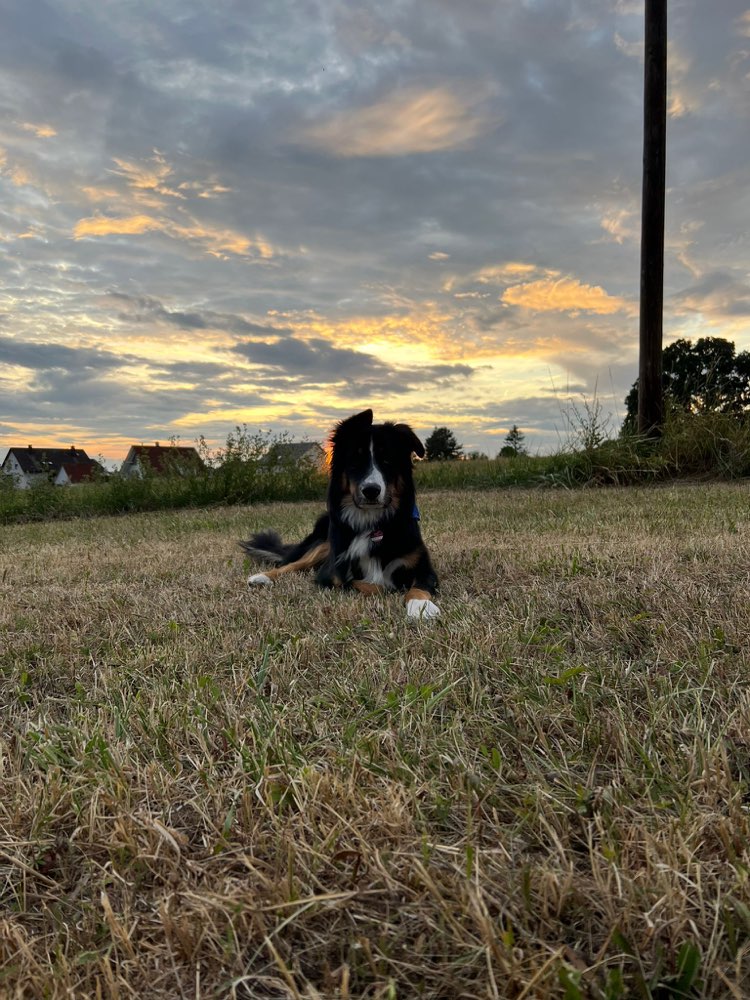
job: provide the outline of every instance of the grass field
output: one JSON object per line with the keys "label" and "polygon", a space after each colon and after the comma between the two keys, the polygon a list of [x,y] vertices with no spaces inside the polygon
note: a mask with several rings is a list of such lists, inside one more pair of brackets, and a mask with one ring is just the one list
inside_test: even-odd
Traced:
{"label": "grass field", "polygon": [[747,997],[750,993],[750,678],[747,647],[750,600],[750,486],[744,483],[578,491],[433,492],[422,496],[423,530],[442,581],[441,618],[430,625],[409,625],[400,600],[315,592],[310,578],[284,579],[270,591],[245,588],[248,565],[234,542],[258,527],[272,524],[292,536],[304,531],[318,507],[313,504],[221,508],[6,526],[0,543],[0,996],[11,998],[338,998]]}

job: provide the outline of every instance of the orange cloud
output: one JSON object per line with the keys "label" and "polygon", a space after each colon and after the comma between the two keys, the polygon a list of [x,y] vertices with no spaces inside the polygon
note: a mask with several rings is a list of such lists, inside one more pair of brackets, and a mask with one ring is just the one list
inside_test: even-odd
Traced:
{"label": "orange cloud", "polygon": [[619,244],[623,244],[627,240],[633,240],[638,238],[640,233],[639,220],[636,212],[629,209],[622,209],[607,215],[602,216],[600,223],[601,227]]}
{"label": "orange cloud", "polygon": [[103,216],[96,216],[80,220],[74,228],[74,237],[78,239],[88,236],[123,235],[129,235],[140,234],[150,230],[158,230],[164,228],[160,221],[147,215],[135,215],[122,218],[114,218]]}
{"label": "orange cloud", "polygon": [[576,279],[562,278],[555,280],[546,278],[509,287],[502,295],[502,302],[538,312],[549,312],[554,311],[570,313],[582,311],[605,315],[621,311],[632,311],[632,305],[623,298],[609,295],[602,287],[583,284]]}
{"label": "orange cloud", "polygon": [[8,169],[7,173],[12,183],[17,187],[26,186],[32,184],[32,176],[26,169],[17,165]]}
{"label": "orange cloud", "polygon": [[454,327],[455,317],[426,303],[407,314],[402,313],[382,316],[352,316],[340,321],[330,321],[320,317],[300,317],[297,323],[290,324],[306,333],[310,333],[342,346],[370,350],[376,353],[380,350],[392,354],[400,348],[404,348],[426,360],[430,357],[452,357],[461,353],[461,345],[457,343]]}
{"label": "orange cloud", "polygon": [[210,180],[205,183],[194,181],[186,181],[179,184],[179,190],[196,192],[198,197],[204,199],[210,199],[215,198],[232,191],[232,189],[213,180]]}
{"label": "orange cloud", "polygon": [[[170,421],[169,426],[186,429],[200,427],[210,422],[223,422],[229,427],[243,423],[272,421],[278,418],[288,404],[279,403],[274,405],[258,405],[234,408],[223,408],[209,409],[204,412],[187,413]],[[314,415],[315,411],[314,406],[320,400],[316,393],[310,393],[307,407],[304,403],[304,394],[295,392],[294,397],[295,416],[302,417]]]}
{"label": "orange cloud", "polygon": [[111,201],[116,199],[120,196],[117,191],[111,188],[106,188],[91,186],[86,186],[81,189],[90,201],[95,202]]}
{"label": "orange cloud", "polygon": [[398,156],[456,148],[467,145],[488,127],[485,117],[472,113],[472,101],[463,99],[444,87],[425,90],[411,90],[392,94],[383,100],[363,108],[339,113],[327,122],[308,128],[303,135],[306,140],[334,155],[346,157],[375,156]]}
{"label": "orange cloud", "polygon": [[45,124],[21,123],[21,128],[27,131],[32,131],[38,138],[48,138],[57,135],[57,131],[52,126]]}
{"label": "orange cloud", "polygon": [[242,256],[255,253],[263,259],[269,259],[276,255],[271,245],[261,237],[252,239],[228,229],[221,230],[201,226],[197,224],[187,227],[171,224],[168,228],[169,232],[179,238],[194,240],[205,243],[207,252],[216,256],[222,256],[228,253]]}
{"label": "orange cloud", "polygon": [[680,118],[689,113],[689,107],[686,98],[674,92],[670,95],[670,99],[668,104],[667,113],[670,118]]}
{"label": "orange cloud", "polygon": [[524,275],[528,275],[537,271],[536,265],[523,262],[514,262],[510,261],[499,265],[489,265],[479,270],[473,278],[480,283],[492,283],[498,281],[506,281],[509,279],[517,279]]}
{"label": "orange cloud", "polygon": [[254,254],[263,259],[271,259],[275,254],[273,247],[261,237],[253,239],[228,229],[215,229],[195,223],[189,226],[181,225],[170,220],[142,214],[123,217],[112,217],[99,215],[79,220],[74,229],[74,237],[78,239],[89,236],[126,235],[137,235],[150,231],[160,231],[173,238],[202,243],[207,253],[217,256],[232,254],[241,256]]}
{"label": "orange cloud", "polygon": [[[451,275],[443,283],[442,288],[444,292],[451,293],[457,298],[466,297],[478,298],[490,293],[481,293],[474,291],[466,291],[466,286],[476,283],[487,285],[494,284],[506,284],[531,275],[541,270],[535,265],[530,263],[514,261],[508,261],[500,264],[491,264],[467,275]],[[558,277],[560,272],[547,269],[543,273],[550,277]],[[456,287],[462,291],[456,292]]]}
{"label": "orange cloud", "polygon": [[80,219],[74,228],[74,238],[114,235],[139,235],[149,231],[158,231],[174,239],[201,244],[206,253],[222,258],[232,255],[257,257],[265,260],[276,256],[276,250],[260,235],[249,236],[231,229],[206,226],[194,219],[182,204],[166,201],[167,197],[185,203],[193,194],[199,198],[214,198],[230,191],[213,176],[204,181],[184,181],[176,185],[166,183],[174,171],[159,152],[155,152],[153,158],[142,164],[115,157],[116,168],[109,172],[126,183],[126,190],[118,190],[116,186],[88,186],[81,189],[91,203],[104,205],[110,212]]}
{"label": "orange cloud", "polygon": [[165,184],[166,179],[174,172],[161,154],[156,153],[148,165],[141,165],[117,158],[113,159],[119,169],[112,172],[124,178],[130,187],[142,192],[152,192],[184,200],[185,195]]}
{"label": "orange cloud", "polygon": [[32,183],[32,178],[30,173],[24,167],[8,164],[7,151],[0,147],[0,172],[6,175],[15,186],[24,186]]}

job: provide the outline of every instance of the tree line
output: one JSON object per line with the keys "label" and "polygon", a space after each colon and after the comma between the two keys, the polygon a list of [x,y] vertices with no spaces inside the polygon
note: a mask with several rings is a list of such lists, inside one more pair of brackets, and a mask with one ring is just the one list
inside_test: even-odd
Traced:
{"label": "tree line", "polygon": [[[750,351],[737,352],[733,342],[717,337],[704,337],[693,341],[681,338],[666,347],[662,354],[662,385],[665,410],[695,415],[710,413],[728,414],[745,421],[750,410]],[[464,453],[453,432],[447,427],[436,427],[425,441],[427,461],[487,458],[485,454],[478,452]],[[639,379],[635,380],[625,399],[626,414],[620,431],[620,435],[635,435],[638,428]],[[504,445],[496,457],[511,458],[527,454],[524,434],[515,423],[506,436]],[[601,439],[592,444],[602,444]]]}
{"label": "tree line", "polygon": [[[489,458],[485,453],[474,451],[464,454],[463,445],[459,444],[454,433],[447,427],[436,427],[433,431],[425,440],[426,461],[446,461],[462,459],[471,460]],[[496,457],[515,457],[528,454],[524,442],[525,436],[521,430],[514,424],[505,439],[505,444]]]}

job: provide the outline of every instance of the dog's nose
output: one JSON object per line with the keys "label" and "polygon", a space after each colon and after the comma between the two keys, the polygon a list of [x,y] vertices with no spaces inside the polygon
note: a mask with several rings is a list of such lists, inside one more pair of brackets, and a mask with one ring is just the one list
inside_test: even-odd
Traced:
{"label": "dog's nose", "polygon": [[380,493],[380,487],[376,484],[372,484],[368,485],[365,485],[360,489],[367,502],[375,502],[379,499]]}

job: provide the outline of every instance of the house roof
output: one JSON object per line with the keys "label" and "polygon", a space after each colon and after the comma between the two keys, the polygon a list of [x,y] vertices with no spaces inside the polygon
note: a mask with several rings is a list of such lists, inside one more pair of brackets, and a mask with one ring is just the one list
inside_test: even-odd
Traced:
{"label": "house roof", "polygon": [[60,469],[64,470],[68,478],[71,483],[79,483],[93,478],[99,472],[104,472],[103,468],[99,462],[91,460],[89,462],[69,463],[63,463]]}
{"label": "house roof", "polygon": [[3,462],[3,467],[8,463],[11,455],[15,458],[22,471],[26,474],[33,475],[57,473],[65,463],[73,466],[83,463],[89,465],[92,461],[84,450],[73,447],[67,448],[35,448],[31,446],[10,448]]}
{"label": "house roof", "polygon": [[137,460],[148,466],[155,472],[163,472],[168,470],[176,464],[187,464],[193,467],[203,467],[204,464],[195,447],[170,445],[166,446],[156,445],[132,445],[126,458],[126,462],[133,463]]}

